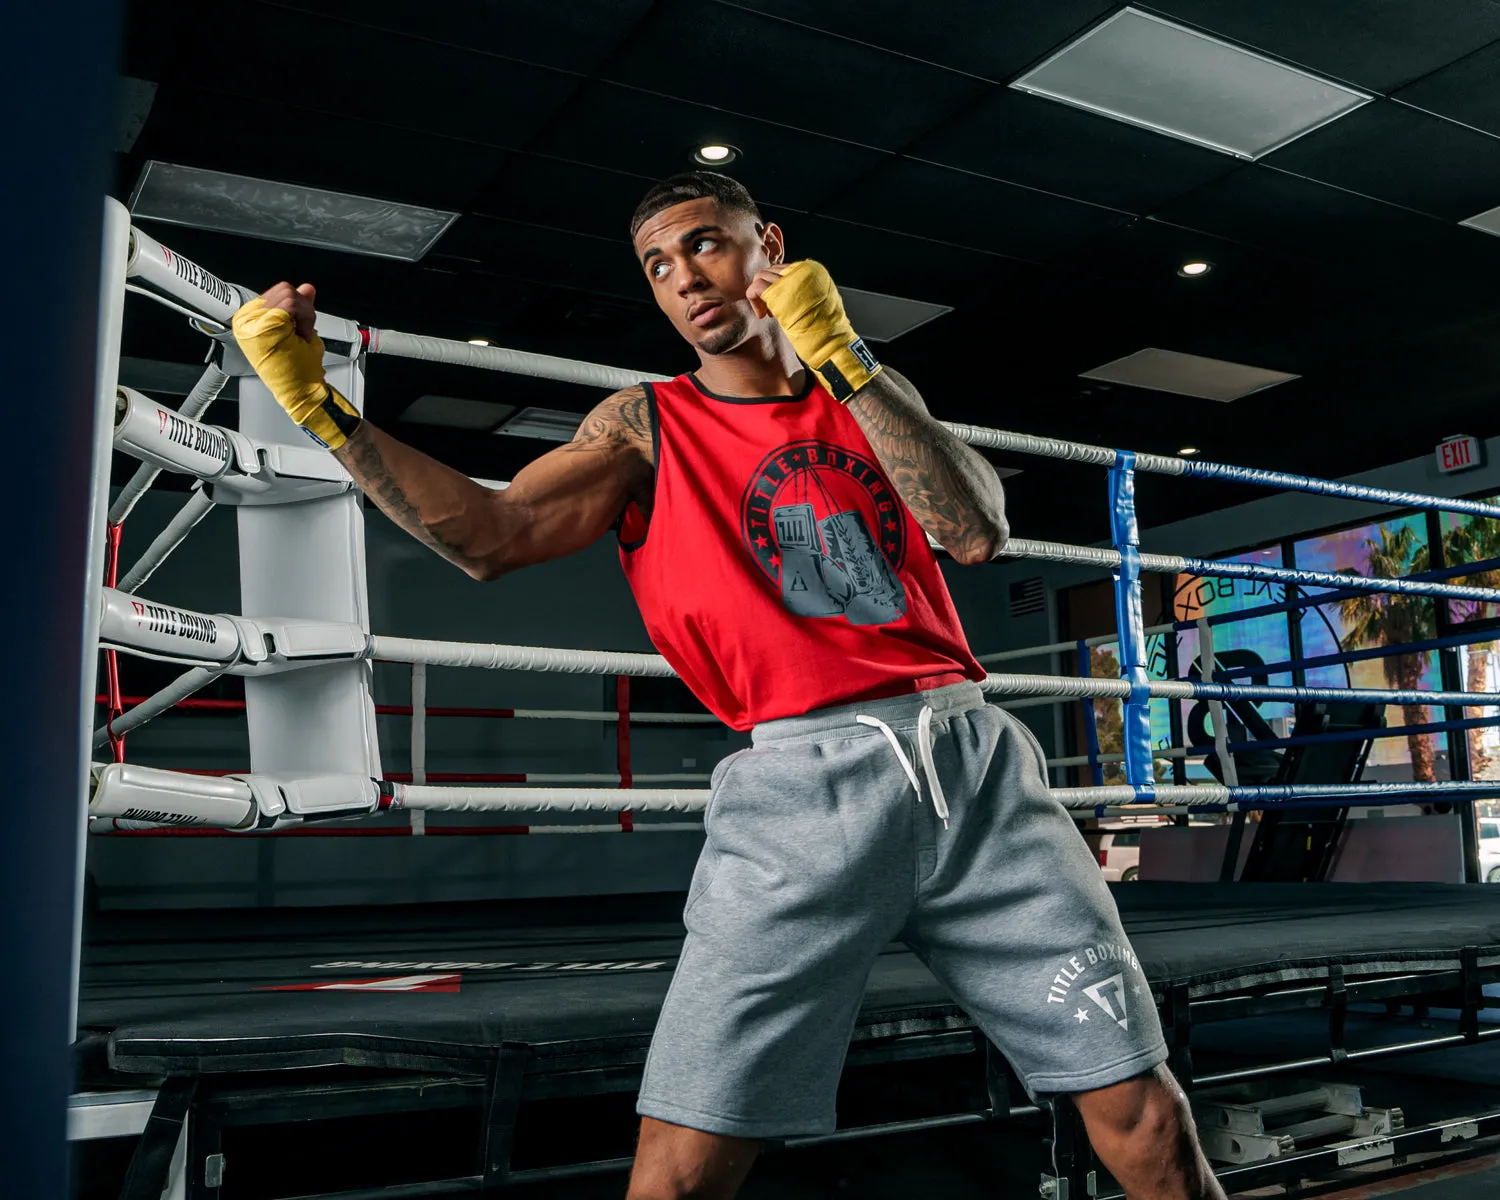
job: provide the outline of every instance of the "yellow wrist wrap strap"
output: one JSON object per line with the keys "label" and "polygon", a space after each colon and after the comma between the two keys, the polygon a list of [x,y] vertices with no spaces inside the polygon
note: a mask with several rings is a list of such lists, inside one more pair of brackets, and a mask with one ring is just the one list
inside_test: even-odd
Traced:
{"label": "yellow wrist wrap strap", "polygon": [[330,449],[337,449],[356,431],[363,420],[356,409],[325,382],[323,365],[324,345],[318,336],[306,342],[295,333],[291,314],[282,308],[267,308],[259,297],[242,306],[232,317],[232,329],[240,349],[282,408],[313,440]]}
{"label": "yellow wrist wrap strap", "polygon": [[838,292],[826,268],[813,260],[804,260],[788,265],[778,280],[763,292],[761,298],[787,335],[799,357],[821,376],[832,395],[844,404],[862,387],[883,368],[850,324]]}

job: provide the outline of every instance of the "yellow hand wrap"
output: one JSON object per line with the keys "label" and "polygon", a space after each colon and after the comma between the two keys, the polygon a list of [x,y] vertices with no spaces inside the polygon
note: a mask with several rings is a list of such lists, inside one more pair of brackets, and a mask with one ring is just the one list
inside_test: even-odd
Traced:
{"label": "yellow hand wrap", "polygon": [[318,336],[306,342],[296,334],[291,313],[281,308],[268,308],[260,296],[243,305],[232,317],[232,329],[240,349],[282,408],[313,440],[331,450],[343,445],[361,424],[362,417],[349,402],[326,383],[323,365],[324,345]]}
{"label": "yellow hand wrap", "polygon": [[813,260],[804,260],[789,265],[775,282],[760,297],[787,335],[800,359],[820,375],[833,396],[844,404],[883,367],[851,327],[838,292],[826,268]]}

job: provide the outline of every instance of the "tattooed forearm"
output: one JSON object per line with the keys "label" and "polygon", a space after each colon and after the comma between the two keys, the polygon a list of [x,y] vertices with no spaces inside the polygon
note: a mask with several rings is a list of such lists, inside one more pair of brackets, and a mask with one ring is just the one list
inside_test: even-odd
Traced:
{"label": "tattooed forearm", "polygon": [[[481,561],[467,549],[461,507],[450,502],[428,506],[437,509],[424,516],[418,505],[408,497],[407,488],[395,472],[400,469],[409,486],[425,485],[423,491],[453,493],[471,489],[486,490],[456,472],[389,438],[367,422],[334,453],[361,491],[396,524],[454,564],[474,575],[481,570]],[[399,468],[388,461],[388,456],[399,460]],[[418,472],[430,478],[418,479]]]}
{"label": "tattooed forearm", "polygon": [[1003,491],[993,467],[983,457],[952,434],[929,414],[919,394],[903,377],[887,367],[852,398],[848,405],[901,497],[924,529],[958,561],[967,564],[989,560],[1002,548],[1008,536]]}

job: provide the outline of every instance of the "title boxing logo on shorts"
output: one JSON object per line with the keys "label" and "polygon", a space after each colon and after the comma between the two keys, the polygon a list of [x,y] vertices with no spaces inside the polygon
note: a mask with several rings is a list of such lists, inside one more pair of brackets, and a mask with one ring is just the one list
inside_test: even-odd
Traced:
{"label": "title boxing logo on shorts", "polygon": [[130,604],[137,617],[137,625],[148,632],[183,638],[192,641],[213,644],[218,636],[217,626],[212,618],[171,609],[165,606],[133,600]]}
{"label": "title boxing logo on shorts", "polygon": [[172,411],[158,408],[159,432],[170,441],[187,449],[216,459],[222,463],[227,462],[229,457],[229,446],[227,438],[209,427],[193,424]]}
{"label": "title boxing logo on shorts", "polygon": [[[1046,999],[1049,1004],[1067,1005],[1073,1002],[1072,989],[1082,977],[1096,967],[1127,967],[1140,975],[1139,961],[1128,945],[1101,943],[1086,948],[1068,959],[1049,986]],[[1097,982],[1082,986],[1079,990],[1094,1005],[1095,1009],[1079,1006],[1070,1016],[1079,1025],[1091,1021],[1094,1011],[1101,1011],[1122,1029],[1129,1029],[1129,997],[1140,998],[1144,992],[1142,985],[1136,980],[1127,983],[1123,968]]]}

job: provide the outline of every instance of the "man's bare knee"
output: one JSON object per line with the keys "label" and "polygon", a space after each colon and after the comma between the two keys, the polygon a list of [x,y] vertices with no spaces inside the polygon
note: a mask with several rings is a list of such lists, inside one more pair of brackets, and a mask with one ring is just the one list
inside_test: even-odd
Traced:
{"label": "man's bare knee", "polygon": [[644,1117],[627,1200],[729,1200],[737,1193],[755,1159],[760,1144],[756,1141],[704,1132]]}

